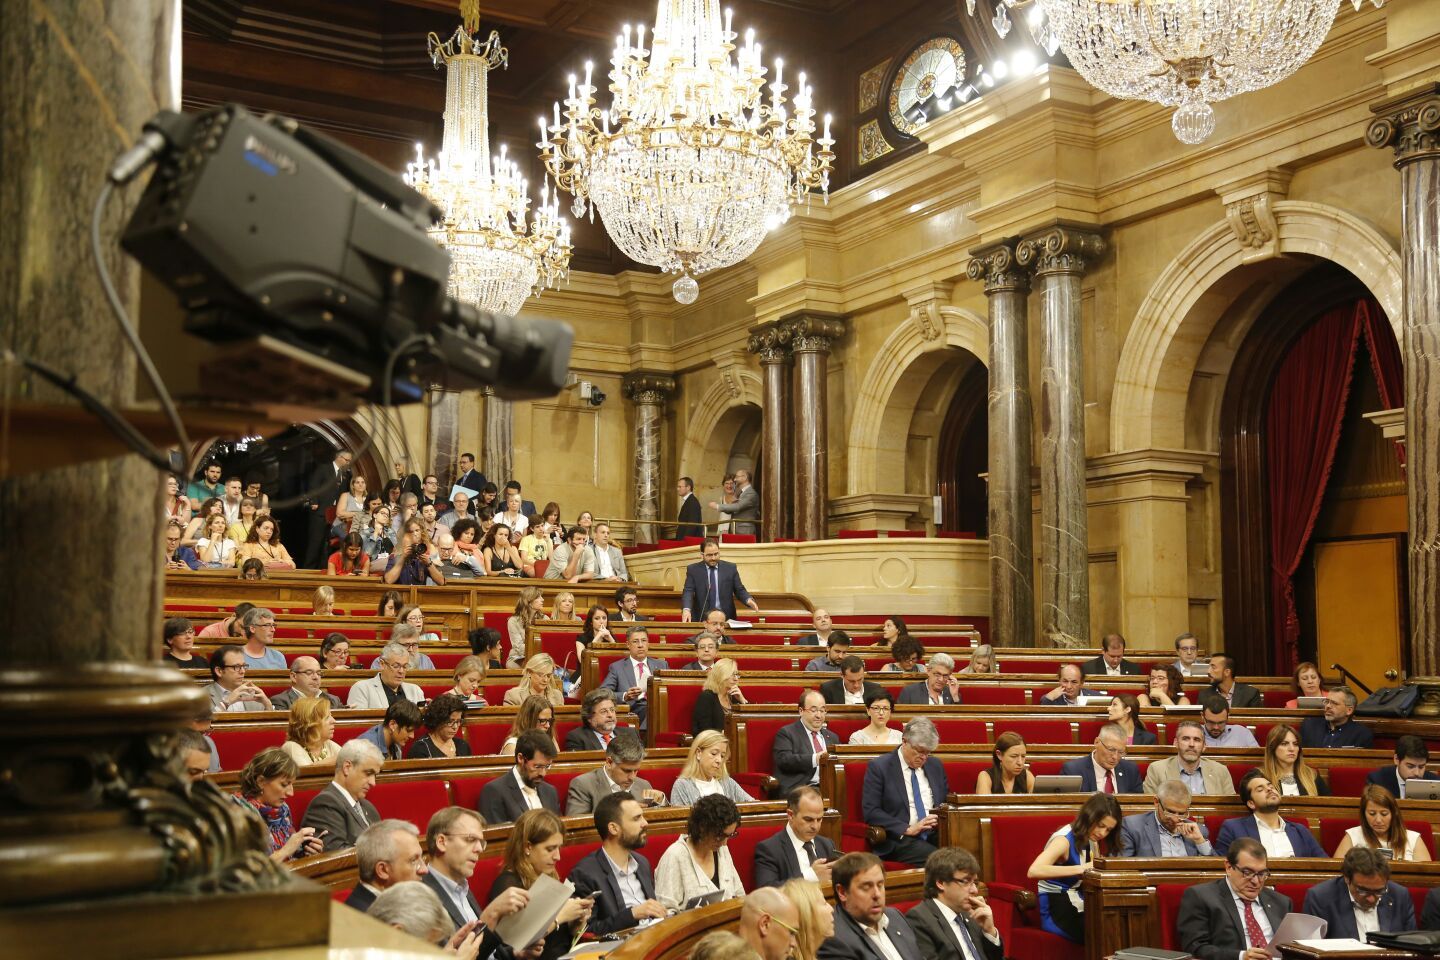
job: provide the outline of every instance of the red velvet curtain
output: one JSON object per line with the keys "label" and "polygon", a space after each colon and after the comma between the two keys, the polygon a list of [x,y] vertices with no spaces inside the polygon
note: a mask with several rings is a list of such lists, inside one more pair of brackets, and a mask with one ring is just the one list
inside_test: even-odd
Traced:
{"label": "red velvet curtain", "polygon": [[[1377,302],[1368,298],[1358,302],[1356,307],[1361,328],[1367,344],[1373,373],[1378,384],[1383,409],[1403,407],[1404,397],[1403,364],[1399,347],[1389,323]],[[1404,443],[1396,443],[1396,450],[1401,464],[1405,459]]]}

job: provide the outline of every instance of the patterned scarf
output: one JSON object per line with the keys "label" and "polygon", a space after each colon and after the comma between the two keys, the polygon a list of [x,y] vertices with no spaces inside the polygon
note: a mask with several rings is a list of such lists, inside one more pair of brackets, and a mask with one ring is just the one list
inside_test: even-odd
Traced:
{"label": "patterned scarf", "polygon": [[256,811],[265,823],[270,834],[270,846],[268,850],[272,853],[281,848],[293,835],[294,829],[291,812],[287,804],[283,802],[277,806],[270,806],[262,803],[257,799],[246,798],[235,793],[235,799]]}

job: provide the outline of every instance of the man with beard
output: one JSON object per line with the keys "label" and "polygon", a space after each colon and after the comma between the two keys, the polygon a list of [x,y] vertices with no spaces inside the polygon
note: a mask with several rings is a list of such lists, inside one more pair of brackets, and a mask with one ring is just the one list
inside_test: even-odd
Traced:
{"label": "man with beard", "polygon": [[1248,837],[1261,843],[1267,855],[1272,858],[1311,857],[1323,858],[1328,856],[1306,826],[1286,821],[1279,814],[1281,795],[1271,782],[1259,770],[1247,774],[1240,783],[1238,792],[1253,816],[1229,819],[1223,823],[1214,844],[1215,855],[1225,856],[1230,844],[1242,837]]}
{"label": "man with beard", "polygon": [[664,918],[667,912],[655,897],[653,871],[647,859],[637,852],[646,844],[648,826],[641,804],[629,793],[613,793],[603,798],[595,809],[594,821],[598,835],[603,838],[601,848],[582,859],[572,868],[568,876],[581,897],[595,897],[595,905],[588,928],[591,933],[600,936]]}
{"label": "man with beard", "polygon": [[515,763],[512,774],[496,778],[482,788],[478,808],[488,824],[492,825],[516,821],[525,810],[542,808],[559,815],[561,811],[556,788],[544,780],[558,752],[549,733],[537,729],[528,731],[520,736],[516,744]]}

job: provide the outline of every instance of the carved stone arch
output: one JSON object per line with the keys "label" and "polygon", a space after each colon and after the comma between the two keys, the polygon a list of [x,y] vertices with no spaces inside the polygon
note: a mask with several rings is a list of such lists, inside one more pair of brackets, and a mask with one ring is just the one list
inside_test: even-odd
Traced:
{"label": "carved stone arch", "polygon": [[[1190,384],[1200,353],[1234,298],[1232,287],[1256,261],[1229,221],[1223,219],[1199,235],[1162,271],[1139,308],[1120,354],[1111,406],[1111,451],[1185,447],[1185,408]],[[1355,215],[1327,205],[1301,201],[1280,201],[1273,204],[1277,253],[1313,256],[1337,263],[1359,279],[1382,306],[1399,336],[1403,308],[1400,253],[1381,232]]]}
{"label": "carved stone arch", "polygon": [[720,378],[707,389],[690,415],[679,462],[679,475],[690,475],[696,482],[697,492],[717,485],[736,433],[743,418],[757,414],[762,404],[762,387],[759,375],[742,366],[732,364],[722,369]]}
{"label": "carved stone arch", "polygon": [[946,359],[946,354],[956,348],[966,351],[988,367],[988,327],[984,318],[968,310],[938,303],[933,297],[922,301],[911,297],[911,315],[890,334],[873,359],[861,380],[848,439],[847,493],[855,496],[879,491],[881,457],[898,449],[903,460],[905,436],[915,405],[915,396],[900,398],[895,394],[902,383],[924,385]]}

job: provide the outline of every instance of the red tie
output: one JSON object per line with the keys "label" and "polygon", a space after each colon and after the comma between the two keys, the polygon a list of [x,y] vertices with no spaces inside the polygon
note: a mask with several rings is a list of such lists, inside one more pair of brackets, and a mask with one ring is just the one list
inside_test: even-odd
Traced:
{"label": "red tie", "polygon": [[812,731],[811,733],[815,751],[818,754],[826,752],[824,745],[817,731]]}
{"label": "red tie", "polygon": [[636,665],[637,684],[643,682],[645,678],[645,662],[638,662]]}
{"label": "red tie", "polygon": [[1115,791],[1113,776],[1111,771],[1107,769],[1105,774],[1104,793],[1114,795]]}
{"label": "red tie", "polygon": [[1246,934],[1252,948],[1264,948],[1267,944],[1264,934],[1253,912],[1253,901],[1244,900],[1245,912],[1244,921],[1246,930]]}

